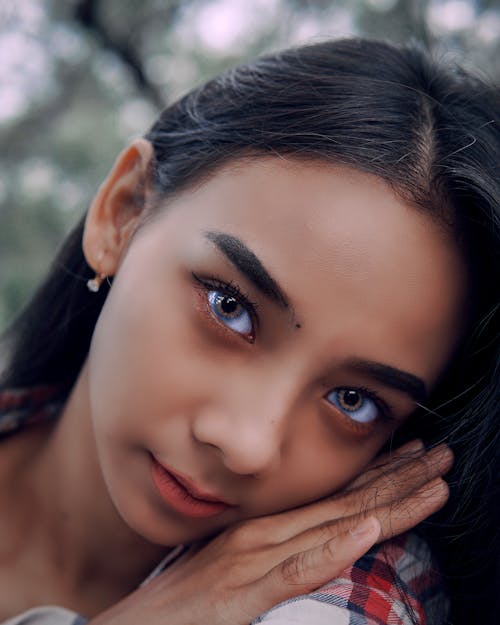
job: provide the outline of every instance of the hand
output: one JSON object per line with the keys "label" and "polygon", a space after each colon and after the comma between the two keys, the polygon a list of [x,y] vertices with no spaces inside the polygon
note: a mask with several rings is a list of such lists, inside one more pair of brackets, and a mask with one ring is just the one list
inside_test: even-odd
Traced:
{"label": "hand", "polygon": [[89,625],[181,625],[246,625],[260,614],[286,599],[312,591],[339,575],[365,553],[372,545],[409,529],[440,508],[447,501],[448,489],[441,477],[450,467],[453,460],[451,451],[444,445],[426,453],[419,442],[412,442],[388,457],[378,459],[359,477],[344,490],[325,500],[286,512],[243,522],[227,529],[184,561],[177,563],[158,577],[91,621]]}

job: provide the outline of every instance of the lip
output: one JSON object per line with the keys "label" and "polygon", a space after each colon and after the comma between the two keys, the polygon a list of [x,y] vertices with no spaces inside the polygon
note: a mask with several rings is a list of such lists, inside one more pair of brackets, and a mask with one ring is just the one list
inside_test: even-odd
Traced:
{"label": "lip", "polygon": [[200,518],[214,516],[232,507],[234,507],[212,494],[201,490],[192,480],[178,473],[172,469],[159,462],[153,455],[152,457],[151,473],[153,481],[156,488],[163,500],[178,512],[186,516]]}

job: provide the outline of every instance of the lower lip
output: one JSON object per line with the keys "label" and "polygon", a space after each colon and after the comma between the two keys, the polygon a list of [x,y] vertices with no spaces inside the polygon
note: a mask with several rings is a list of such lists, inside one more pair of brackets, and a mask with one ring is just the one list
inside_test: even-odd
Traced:
{"label": "lower lip", "polygon": [[151,471],[153,481],[157,489],[163,500],[177,511],[186,516],[198,518],[209,517],[217,515],[230,508],[228,504],[221,502],[215,502],[199,499],[194,497],[166,470],[153,458]]}

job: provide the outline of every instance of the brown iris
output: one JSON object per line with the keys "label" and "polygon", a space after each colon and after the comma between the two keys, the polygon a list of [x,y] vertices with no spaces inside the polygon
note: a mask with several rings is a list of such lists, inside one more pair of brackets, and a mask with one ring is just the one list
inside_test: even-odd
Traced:
{"label": "brown iris", "polygon": [[222,294],[218,294],[215,298],[214,305],[216,308],[218,313],[224,316],[229,317],[237,317],[240,313],[240,305],[237,300],[233,297]]}
{"label": "brown iris", "polygon": [[341,408],[348,411],[354,411],[358,410],[362,407],[364,400],[363,396],[357,391],[352,389],[342,389],[338,391],[338,401]]}

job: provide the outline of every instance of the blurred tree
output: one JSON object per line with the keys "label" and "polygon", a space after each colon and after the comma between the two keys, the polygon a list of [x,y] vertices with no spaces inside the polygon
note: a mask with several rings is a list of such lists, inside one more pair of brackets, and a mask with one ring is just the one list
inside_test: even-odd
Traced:
{"label": "blurred tree", "polygon": [[400,41],[417,38],[442,54],[457,55],[469,65],[496,78],[500,77],[500,0],[143,0],[139,3],[128,0],[4,0],[0,6],[0,290],[0,329],[5,326],[26,300],[46,268],[64,234],[84,210],[119,150],[133,137],[144,132],[160,109],[187,89],[232,64],[262,52],[307,41],[358,34]]}

